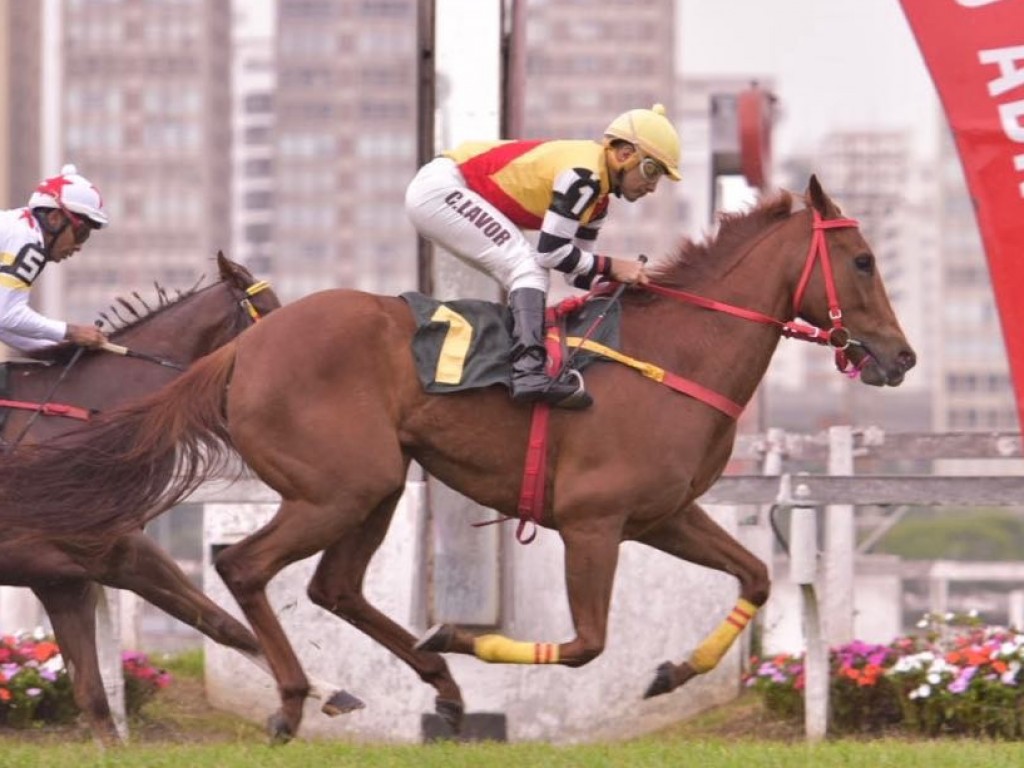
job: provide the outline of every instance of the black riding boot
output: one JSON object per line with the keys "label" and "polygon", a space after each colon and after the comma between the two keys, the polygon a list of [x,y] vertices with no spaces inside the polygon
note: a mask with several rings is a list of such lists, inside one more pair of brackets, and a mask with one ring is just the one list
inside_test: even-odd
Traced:
{"label": "black riding boot", "polygon": [[576,409],[588,407],[593,401],[583,388],[582,379],[577,376],[565,376],[552,380],[545,371],[546,352],[544,343],[545,293],[537,289],[522,288],[510,292],[509,302],[513,317],[512,382],[511,398],[516,402],[531,402],[542,401],[557,407]]}

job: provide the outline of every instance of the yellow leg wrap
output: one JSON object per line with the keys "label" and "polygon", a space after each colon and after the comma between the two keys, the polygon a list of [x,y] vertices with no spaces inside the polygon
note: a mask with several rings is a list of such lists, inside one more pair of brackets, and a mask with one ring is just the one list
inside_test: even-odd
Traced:
{"label": "yellow leg wrap", "polygon": [[694,651],[689,661],[694,670],[699,673],[707,672],[715,667],[738,636],[747,625],[757,611],[757,607],[741,598],[725,621],[710,634]]}
{"label": "yellow leg wrap", "polygon": [[553,643],[538,643],[515,641],[500,635],[491,634],[477,637],[474,642],[474,653],[478,659],[494,663],[543,664],[549,664],[558,663],[559,657],[558,645]]}

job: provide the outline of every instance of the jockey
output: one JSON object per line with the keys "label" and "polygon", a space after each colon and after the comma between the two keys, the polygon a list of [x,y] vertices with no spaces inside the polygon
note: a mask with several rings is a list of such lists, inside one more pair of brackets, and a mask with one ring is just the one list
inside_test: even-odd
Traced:
{"label": "jockey", "polygon": [[0,341],[26,353],[66,340],[82,346],[95,347],[107,342],[106,335],[93,325],[75,325],[46,317],[29,306],[29,292],[33,283],[48,263],[64,261],[81,249],[93,230],[105,227],[108,222],[101,195],[95,186],[69,164],[64,166],[59,175],[43,180],[34,191],[26,207],[0,212]]}
{"label": "jockey", "polygon": [[[610,193],[632,202],[654,191],[663,175],[678,182],[679,139],[661,104],[649,109],[632,109],[615,118],[607,128],[601,143],[584,140],[466,142],[425,164],[409,184],[405,202],[408,215],[420,234],[497,279],[507,291],[513,320],[511,396],[515,402],[543,401],[557,407],[578,408],[591,404],[580,381],[567,377],[552,380],[545,371],[544,320],[550,268],[563,272],[570,285],[585,289],[601,278],[632,284],[648,282],[641,262],[595,254],[593,249],[599,228],[606,217]],[[536,248],[523,236],[523,230],[540,230]]]}

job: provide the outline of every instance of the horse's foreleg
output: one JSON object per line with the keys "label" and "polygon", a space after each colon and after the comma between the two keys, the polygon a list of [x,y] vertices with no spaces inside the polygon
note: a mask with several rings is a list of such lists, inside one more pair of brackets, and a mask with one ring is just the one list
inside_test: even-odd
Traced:
{"label": "horse's foreleg", "polygon": [[655,679],[645,693],[645,698],[667,693],[681,686],[697,675],[714,669],[759,608],[767,601],[770,585],[766,565],[714,522],[698,504],[693,503],[654,528],[646,531],[635,540],[687,561],[736,576],[740,584],[740,594],[736,604],[722,622],[695,649],[688,660],[680,664],[665,662],[659,668]]}
{"label": "horse's foreleg", "polygon": [[95,737],[103,746],[115,746],[122,742],[114,722],[100,671],[97,653],[95,614],[98,598],[98,586],[90,581],[75,579],[61,581],[50,585],[33,587],[33,591],[42,603],[50,619],[55,636],[71,678],[74,700],[88,721]]}
{"label": "horse's foreleg", "polygon": [[363,580],[370,560],[383,540],[402,492],[398,491],[379,505],[359,529],[325,550],[308,589],[308,595],[314,603],[340,617],[382,645],[413,669],[421,680],[435,688],[437,694],[435,705],[437,712],[458,732],[464,711],[462,695],[443,658],[435,653],[414,650],[415,637],[367,601],[362,591]]}
{"label": "horse's foreleg", "polygon": [[473,655],[484,661],[495,663],[554,664],[577,667],[595,659],[604,649],[607,631],[607,620],[617,563],[620,532],[618,521],[610,521],[604,525],[590,521],[586,526],[564,528],[560,530],[565,546],[565,569],[567,593],[576,634],[573,640],[563,643],[517,641],[498,634],[477,635],[454,625],[447,624],[434,627],[417,643],[417,649]]}

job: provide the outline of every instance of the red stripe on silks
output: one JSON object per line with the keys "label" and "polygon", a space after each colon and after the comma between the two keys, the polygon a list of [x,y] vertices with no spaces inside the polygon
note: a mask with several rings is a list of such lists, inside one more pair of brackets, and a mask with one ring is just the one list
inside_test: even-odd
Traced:
{"label": "red stripe on silks", "polygon": [[533,230],[539,230],[542,223],[542,217],[535,214],[525,208],[502,188],[494,179],[494,175],[502,170],[511,162],[544,142],[540,140],[516,141],[503,144],[474,156],[459,164],[459,168],[469,188],[481,195],[518,226]]}

